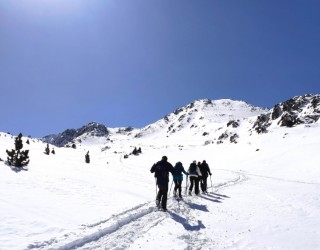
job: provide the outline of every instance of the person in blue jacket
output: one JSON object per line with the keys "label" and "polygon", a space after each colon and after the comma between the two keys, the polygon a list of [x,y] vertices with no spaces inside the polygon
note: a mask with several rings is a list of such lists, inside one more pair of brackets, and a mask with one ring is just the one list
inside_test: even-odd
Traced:
{"label": "person in blue jacket", "polygon": [[179,197],[182,198],[181,191],[182,188],[181,187],[183,179],[183,177],[182,173],[186,174],[184,175],[188,175],[188,174],[185,170],[181,162],[177,162],[174,168],[173,180],[175,184],[174,190],[173,193],[175,198],[177,196],[177,192],[178,190]]}

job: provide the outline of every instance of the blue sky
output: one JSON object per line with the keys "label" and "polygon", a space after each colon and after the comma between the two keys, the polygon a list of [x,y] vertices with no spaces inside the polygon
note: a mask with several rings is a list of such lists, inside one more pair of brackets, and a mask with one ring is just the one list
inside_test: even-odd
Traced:
{"label": "blue sky", "polygon": [[68,128],[77,128],[92,121],[103,123],[108,127],[142,127],[156,121],[172,111],[197,99],[218,99],[227,98],[245,101],[256,106],[271,107],[294,96],[309,93],[320,93],[320,1],[282,0],[109,0],[0,0],[0,102],[1,112],[0,131],[41,137],[48,134],[61,132]]}

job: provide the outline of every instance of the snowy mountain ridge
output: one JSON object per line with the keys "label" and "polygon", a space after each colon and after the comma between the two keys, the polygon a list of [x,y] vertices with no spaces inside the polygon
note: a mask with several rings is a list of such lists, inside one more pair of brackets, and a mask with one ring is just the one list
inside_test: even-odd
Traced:
{"label": "snowy mountain ridge", "polygon": [[267,112],[267,109],[253,106],[242,101],[236,101],[229,99],[214,100],[206,99],[197,100],[178,109],[152,124],[146,126],[140,129],[135,129],[130,127],[126,128],[107,128],[105,125],[93,122],[78,129],[68,129],[57,135],[49,135],[42,138],[43,141],[59,147],[66,146],[70,147],[70,143],[76,143],[82,141],[91,136],[98,137],[105,137],[112,141],[114,135],[120,134],[128,137],[128,139],[135,137],[136,138],[154,136],[159,137],[164,136],[169,137],[173,134],[183,130],[190,129],[194,131],[194,134],[198,134],[202,135],[206,131],[214,130],[217,124],[229,122],[231,120],[241,120],[250,117],[256,116]]}
{"label": "snowy mountain ridge", "polygon": [[68,129],[62,132],[63,133],[48,135],[42,138],[42,141],[60,147],[67,145],[72,142],[79,137],[83,135],[91,136],[96,137],[108,136],[109,132],[105,125],[94,122],[90,122],[89,124],[85,125],[78,129]]}
{"label": "snowy mountain ridge", "polygon": [[157,121],[140,129],[131,127],[123,128],[107,128],[105,125],[93,122],[78,129],[68,129],[57,135],[53,135],[45,136],[42,140],[47,143],[60,147],[64,146],[69,147],[74,143],[79,144],[87,140],[92,141],[96,138],[96,143],[103,144],[119,140],[127,140],[143,138],[147,138],[154,140],[165,137],[173,143],[176,143],[177,134],[185,135],[191,140],[198,140],[200,144],[205,144],[217,142],[223,143],[226,139],[236,143],[238,139],[248,134],[257,133],[267,133],[269,127],[277,127],[281,126],[290,127],[302,124],[308,124],[317,122],[320,116],[320,95],[307,95],[294,97],[284,102],[275,105],[271,110],[251,105],[243,101],[237,101],[229,99],[214,100],[206,99],[201,99],[179,108]]}
{"label": "snowy mountain ridge", "polygon": [[190,129],[194,131],[194,133],[202,134],[207,130],[212,130],[216,125],[216,124],[229,122],[231,120],[243,119],[246,118],[259,115],[266,112],[266,109],[255,107],[242,101],[236,101],[228,99],[215,100],[206,99],[198,100],[176,110],[162,119],[152,124],[141,129],[141,131],[135,136],[140,137],[160,131],[162,135],[168,135],[168,136],[185,129]]}
{"label": "snowy mountain ridge", "polygon": [[[2,225],[0,229],[0,249],[21,250],[75,249],[80,250],[109,249],[156,249],[197,249],[214,250],[278,249],[307,250],[320,249],[320,206],[319,202],[320,182],[320,173],[318,151],[320,144],[319,104],[317,95],[294,98],[278,105],[284,113],[272,121],[274,109],[252,116],[251,108],[239,108],[242,114],[226,118],[210,111],[215,107],[227,107],[229,113],[231,106],[227,103],[215,106],[202,101],[197,101],[172,113],[155,125],[154,130],[139,137],[140,129],[126,128],[108,128],[108,135],[99,132],[94,123],[80,131],[86,131],[71,139],[77,144],[75,148],[49,146],[55,153],[45,154],[46,142],[33,138],[23,137],[23,150],[29,150],[30,164],[19,171],[6,163],[6,150],[14,148],[15,136],[0,132],[0,218]],[[208,179],[208,194],[188,195],[189,179],[184,176],[182,200],[176,200],[173,196],[173,182],[170,174],[167,212],[158,211],[155,206],[156,184],[154,176],[149,170],[164,154],[174,166],[179,160],[187,171],[191,162],[206,160],[213,174]],[[298,122],[289,128],[281,123],[281,116],[290,109],[289,115],[296,115]],[[266,131],[262,133],[256,130],[256,120],[265,115],[270,118]],[[126,156],[136,147],[141,147],[143,153]],[[85,155],[90,151],[90,163],[85,162]],[[242,103],[236,103],[235,109]],[[173,124],[172,130],[167,129]]]}

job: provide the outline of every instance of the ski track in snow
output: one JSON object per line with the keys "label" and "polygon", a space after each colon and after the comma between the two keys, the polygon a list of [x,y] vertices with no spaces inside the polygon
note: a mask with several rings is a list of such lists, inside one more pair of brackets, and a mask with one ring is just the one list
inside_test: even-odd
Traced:
{"label": "ski track in snow", "polygon": [[[164,220],[170,218],[182,224],[186,230],[184,234],[178,238],[185,241],[188,247],[185,249],[201,249],[202,246],[208,246],[208,243],[214,244],[213,240],[201,233],[201,229],[205,226],[197,219],[199,211],[206,206],[201,204],[205,200],[211,200],[210,192],[208,196],[185,196],[185,199],[177,203],[174,198],[168,198],[172,201],[168,203],[168,212],[158,211],[153,200],[136,206],[117,214],[113,215],[109,218],[92,224],[82,225],[80,229],[76,233],[72,232],[59,237],[53,238],[47,241],[30,244],[26,249],[31,250],[41,250],[45,249],[56,250],[64,250],[79,249],[83,250],[102,249],[126,249],[139,238],[151,229],[156,226]],[[224,182],[208,187],[208,191],[213,188],[215,192],[223,188],[241,183],[248,179],[243,173],[235,171],[220,169],[237,175],[236,177],[228,181]]]}
{"label": "ski track in snow", "polygon": [[280,181],[285,182],[301,184],[312,185],[320,185],[320,183],[314,182],[308,182],[295,180],[291,180],[282,178],[273,177],[261,175],[253,174],[246,173],[247,176],[253,176],[262,178],[271,179],[276,181]]}

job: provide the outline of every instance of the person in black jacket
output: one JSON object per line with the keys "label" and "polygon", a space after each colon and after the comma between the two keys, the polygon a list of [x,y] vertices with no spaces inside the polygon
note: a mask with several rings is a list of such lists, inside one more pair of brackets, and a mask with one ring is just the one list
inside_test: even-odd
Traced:
{"label": "person in black jacket", "polygon": [[201,176],[202,174],[201,181],[201,189],[203,193],[207,193],[207,183],[208,173],[211,176],[212,175],[208,164],[207,164],[205,160],[204,159],[200,166]]}
{"label": "person in black jacket", "polygon": [[198,195],[199,193],[199,181],[201,177],[201,173],[199,168],[196,163],[196,161],[193,161],[190,165],[188,171],[188,172],[190,179],[189,195],[193,194],[192,193],[193,186],[195,186],[195,194]]}
{"label": "person in black jacket", "polygon": [[156,204],[159,208],[161,203],[162,210],[166,211],[168,189],[169,177],[169,173],[170,171],[173,175],[174,174],[174,170],[172,164],[167,161],[167,157],[163,155],[162,160],[153,165],[150,171],[151,173],[155,173],[155,177],[157,180],[157,185],[159,189],[156,199]]}

